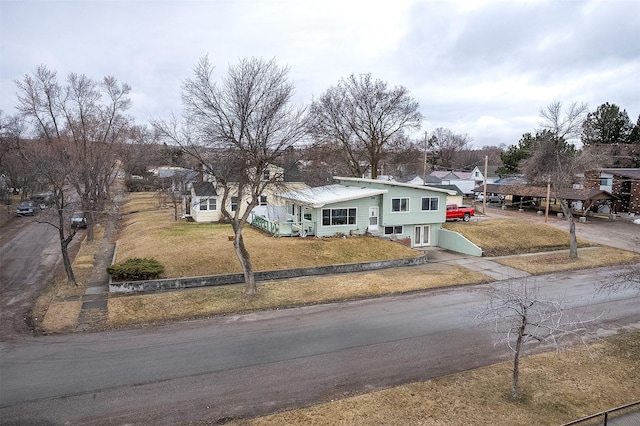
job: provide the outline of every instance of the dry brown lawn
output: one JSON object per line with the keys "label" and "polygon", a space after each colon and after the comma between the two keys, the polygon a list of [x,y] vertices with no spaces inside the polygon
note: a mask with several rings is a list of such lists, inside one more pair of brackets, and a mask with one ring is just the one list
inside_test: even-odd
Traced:
{"label": "dry brown lawn", "polygon": [[91,244],[85,240],[80,244],[80,248],[72,265],[77,282],[76,286],[69,285],[64,272],[56,277],[54,283],[37,298],[32,311],[32,318],[44,332],[51,333],[71,332],[77,326],[78,318],[81,308],[81,300],[65,300],[65,298],[81,297],[84,293],[93,269],[94,260],[104,234],[104,228],[98,224],[94,229],[94,240]]}
{"label": "dry brown lawn", "polygon": [[[640,399],[640,333],[632,333],[591,347],[591,358],[584,347],[528,357],[521,362],[521,383],[524,396],[519,402],[509,398],[511,363],[504,363],[420,383],[411,384],[251,420],[237,421],[235,425],[415,425],[554,425]],[[168,320],[307,304],[421,290],[439,286],[487,281],[488,277],[463,268],[429,264],[421,266],[390,270],[259,283],[259,295],[251,300],[244,297],[241,285],[109,298],[109,323],[114,326],[160,322]],[[154,257],[165,264],[169,275],[180,276],[240,271],[229,237],[231,229],[225,225],[172,222],[172,210],[160,209],[154,194],[134,194],[121,210],[125,214],[120,235],[118,260],[130,257]],[[418,253],[398,244],[367,238],[327,239],[273,238],[248,228],[244,234],[257,269],[273,269],[413,256]],[[492,220],[469,224],[446,224],[446,228],[459,231],[494,256],[535,251],[566,249],[567,234],[549,226],[508,220]],[[637,255],[607,247],[581,250],[579,263],[567,263],[565,253],[526,256],[523,263],[508,264],[540,274],[546,266],[573,269],[635,260]],[[79,293],[98,245],[83,245],[74,265],[81,279],[79,289],[60,284],[48,299]],[[51,303],[49,323],[59,328],[72,328],[74,324],[59,317],[72,316],[78,308],[71,302]]]}
{"label": "dry brown lawn", "polygon": [[[458,232],[483,249],[484,256],[492,257],[568,249],[568,233],[546,224],[519,221],[514,219],[492,219],[463,223],[446,223],[443,227],[453,231]],[[578,238],[579,247],[587,247],[593,244]]]}
{"label": "dry brown lawn", "polygon": [[[179,319],[326,302],[422,290],[439,286],[488,282],[488,277],[463,268],[430,264],[420,267],[387,270],[356,274],[315,277],[260,283],[258,297],[244,298],[242,285],[116,297],[109,299],[109,324],[119,326]],[[133,257],[152,257],[164,264],[167,277],[178,277],[240,272],[240,266],[228,237],[232,234],[230,225],[174,222],[171,209],[159,208],[155,194],[131,194],[128,204],[123,205],[124,218],[121,224],[117,261]],[[243,233],[255,270],[271,270],[418,256],[418,252],[396,243],[369,237],[345,238],[274,238],[247,226]],[[506,219],[499,219],[468,224],[446,223],[447,228],[460,232],[481,247],[490,247],[489,254],[526,253],[532,250],[553,250],[567,247],[567,233],[547,225]],[[638,255],[608,247],[583,249],[577,262],[567,262],[567,253],[532,255],[521,258],[497,259],[503,264],[527,270],[533,274],[629,262],[638,259]],[[589,246],[587,242],[580,242],[583,247]],[[504,238],[506,234],[519,238]]]}
{"label": "dry brown lawn", "polygon": [[322,426],[329,425],[483,425],[506,426],[529,425],[556,425],[635,401],[640,399],[640,333],[630,333],[590,346],[590,352],[582,345],[558,353],[553,352],[527,357],[521,360],[520,380],[523,397],[517,401],[510,397],[510,383],[512,364],[508,362],[423,382],[415,383],[250,420],[237,421],[231,424],[238,426],[289,425]]}
{"label": "dry brown lawn", "polygon": [[611,247],[597,247],[579,250],[579,255],[577,259],[569,259],[567,252],[532,255],[517,257],[510,257],[494,259],[498,263],[525,271],[535,275],[578,269],[585,269],[595,267],[636,262],[640,262],[640,254]]}
{"label": "dry brown lawn", "polygon": [[254,310],[277,308],[385,295],[395,293],[403,293],[456,284],[465,284],[487,282],[491,280],[484,275],[461,267],[454,267],[435,264],[389,270],[317,277],[306,277],[275,282],[258,283],[259,294],[255,297],[247,298],[243,295],[244,287],[240,285],[184,290],[170,292],[119,297],[110,297],[108,304],[109,323],[114,326],[148,323],[184,318],[190,318]]}
{"label": "dry brown lawn", "polygon": [[[231,225],[211,223],[191,223],[173,220],[173,210],[154,208],[154,198],[144,193],[139,200],[138,194],[132,194],[130,202],[122,207],[144,212],[124,216],[119,233],[116,262],[135,257],[155,258],[164,265],[166,277],[186,277],[241,272],[242,270],[229,237],[233,235]],[[327,238],[275,238],[248,226],[243,231],[243,238],[250,253],[254,270],[258,271],[320,266],[343,263],[353,263],[413,257],[420,256],[419,252],[395,242],[369,237]]]}

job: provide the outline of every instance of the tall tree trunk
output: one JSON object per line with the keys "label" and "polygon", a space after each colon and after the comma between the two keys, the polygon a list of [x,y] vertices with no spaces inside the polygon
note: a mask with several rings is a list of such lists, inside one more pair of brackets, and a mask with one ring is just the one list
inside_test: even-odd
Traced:
{"label": "tall tree trunk", "polygon": [[58,209],[59,226],[58,229],[64,268],[67,278],[69,284],[77,285],[75,277],[71,264],[71,262],[68,251],[68,245],[72,240],[75,235],[75,231],[72,231],[71,235],[70,235],[65,238],[64,231],[64,219],[62,209]]}
{"label": "tall tree trunk", "polygon": [[242,233],[242,227],[238,225],[235,221],[232,221],[232,225],[234,232],[234,248],[243,270],[245,281],[245,295],[249,296],[253,296],[257,294],[257,288],[255,280],[255,276],[252,265],[249,252],[247,250],[244,244]]}
{"label": "tall tree trunk", "polygon": [[566,200],[564,199],[560,199],[560,203],[564,214],[569,224],[569,230],[570,242],[569,246],[570,252],[569,257],[572,259],[578,259],[578,248],[574,218],[570,208]]}
{"label": "tall tree trunk", "polygon": [[68,284],[78,285],[77,284],[74,273],[72,268],[70,259],[68,251],[68,245],[70,241],[61,240],[61,245],[63,261],[64,266],[67,277]]}
{"label": "tall tree trunk", "polygon": [[514,357],[513,373],[512,380],[512,391],[511,393],[513,398],[519,398],[519,359],[521,351],[522,342],[526,325],[526,307],[525,309],[525,313],[522,317],[522,321],[521,325],[519,329],[516,345]]}

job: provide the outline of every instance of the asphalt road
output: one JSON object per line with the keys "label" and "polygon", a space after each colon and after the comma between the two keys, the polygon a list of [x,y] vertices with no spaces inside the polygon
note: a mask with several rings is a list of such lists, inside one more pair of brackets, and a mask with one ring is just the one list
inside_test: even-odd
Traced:
{"label": "asphalt road", "polygon": [[[61,251],[58,233],[57,229],[48,224],[34,222],[38,218],[26,217],[14,217],[4,224],[0,230],[0,338],[4,340],[14,337],[18,334],[28,332],[28,324],[29,312],[33,305],[35,299],[53,278],[58,265],[61,261]],[[72,248],[77,245],[76,241],[72,243]]]}
{"label": "asphalt road", "polygon": [[[213,421],[228,418],[254,416],[419,380],[423,380],[489,364],[512,357],[507,349],[493,346],[494,336],[486,329],[474,325],[473,312],[485,303],[487,286],[434,291],[418,294],[176,323],[157,328],[32,338],[0,344],[0,419],[7,424],[169,424],[207,419]],[[574,312],[586,318],[602,314],[595,328],[601,336],[623,327],[640,327],[640,309],[635,289],[612,294],[596,293],[594,288],[612,272],[612,267],[580,272],[557,274],[536,278],[542,293],[565,300]]]}

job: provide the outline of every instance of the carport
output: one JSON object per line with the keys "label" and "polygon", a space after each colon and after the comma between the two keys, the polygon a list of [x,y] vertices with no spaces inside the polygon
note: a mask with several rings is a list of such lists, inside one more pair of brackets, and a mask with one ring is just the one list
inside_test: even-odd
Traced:
{"label": "carport", "polygon": [[[606,191],[597,189],[565,189],[558,191],[557,197],[553,190],[550,194],[550,210],[555,211],[561,211],[557,208],[553,207],[558,205],[557,199],[565,199],[573,211],[585,215],[590,211],[597,212],[599,207],[605,205],[611,206],[617,197]],[[543,209],[546,203],[547,191],[547,187],[518,184],[514,185],[500,184],[486,184],[486,193],[493,193],[505,196],[505,205],[517,206],[518,208]],[[475,192],[484,192],[484,186],[475,187]]]}

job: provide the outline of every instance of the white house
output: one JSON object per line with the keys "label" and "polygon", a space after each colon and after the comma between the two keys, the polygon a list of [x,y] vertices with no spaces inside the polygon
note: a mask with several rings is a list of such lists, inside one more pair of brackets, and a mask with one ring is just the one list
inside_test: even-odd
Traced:
{"label": "white house", "polygon": [[455,185],[466,195],[473,195],[475,187],[483,183],[484,181],[484,175],[476,165],[472,171],[434,171],[429,175],[440,179],[442,184],[447,185]]}
{"label": "white house", "polygon": [[[222,220],[221,204],[224,197],[224,189],[216,184],[215,179],[204,182],[193,182],[188,195],[185,199],[185,216],[190,218],[197,222],[218,222]],[[260,197],[258,206],[254,210],[263,215],[276,216],[284,209],[284,205],[278,195],[283,192],[288,192],[308,188],[308,185],[301,182],[284,182],[284,170],[276,166],[271,166],[263,172],[263,181],[269,181],[275,176],[275,183],[267,185]],[[232,184],[228,187],[231,193],[226,202],[227,211],[234,212],[239,208],[241,215],[248,204],[246,195],[239,196],[237,185]]]}

